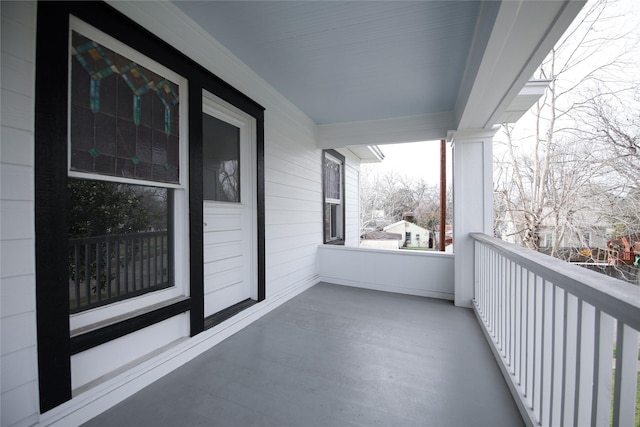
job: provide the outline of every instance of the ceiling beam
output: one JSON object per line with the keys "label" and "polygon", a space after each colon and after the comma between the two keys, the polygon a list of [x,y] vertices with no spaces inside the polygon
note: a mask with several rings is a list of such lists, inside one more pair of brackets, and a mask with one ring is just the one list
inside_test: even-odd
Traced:
{"label": "ceiling beam", "polygon": [[316,129],[319,148],[339,148],[357,145],[378,145],[396,143],[416,142],[441,139],[447,136],[447,132],[455,125],[453,111],[448,112],[366,121],[318,125]]}

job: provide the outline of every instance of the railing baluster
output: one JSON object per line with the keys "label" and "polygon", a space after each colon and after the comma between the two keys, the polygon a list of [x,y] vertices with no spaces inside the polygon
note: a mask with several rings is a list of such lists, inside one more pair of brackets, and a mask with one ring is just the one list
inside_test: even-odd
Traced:
{"label": "railing baluster", "polygon": [[578,378],[575,409],[576,417],[575,426],[584,426],[589,425],[591,418],[591,408],[594,376],[593,378],[594,355],[593,348],[594,348],[595,310],[593,306],[581,300],[581,314],[579,356]]}
{"label": "railing baluster", "polygon": [[85,281],[86,301],[86,305],[91,305],[91,282],[90,259],[90,253],[91,251],[90,246],[91,246],[88,242],[85,246]]}
{"label": "railing baluster", "polygon": [[116,267],[115,281],[116,295],[121,295],[120,280],[121,273],[120,268],[120,254],[121,240],[116,237],[114,241],[116,254],[115,253]]}
{"label": "railing baluster", "polygon": [[[640,293],[631,285],[608,278],[602,279],[589,272],[577,272],[577,267],[567,267],[557,260],[549,261],[543,256],[474,232],[475,294],[474,309],[512,391],[527,424],[546,426],[580,426],[635,425],[636,383],[638,376],[638,344],[640,325]],[[618,321],[616,368],[612,370],[613,350],[613,324]]]}
{"label": "railing baluster", "polygon": [[552,401],[553,397],[553,356],[555,313],[553,283],[543,279],[542,284],[543,297],[542,302],[543,321],[542,332],[542,363],[540,375],[541,379],[541,389],[542,393],[540,403],[540,419],[546,422],[542,424],[550,424],[553,407]]}
{"label": "railing baluster", "polygon": [[129,259],[128,252],[129,250],[128,245],[129,247],[128,240],[125,235],[125,237],[123,237],[124,255],[124,285],[125,293],[129,292]]}
{"label": "railing baluster", "polygon": [[168,286],[170,276],[164,274],[165,264],[164,257],[169,255],[164,246],[168,235],[166,231],[78,238],[69,238],[69,305],[71,314],[120,299]]}
{"label": "railing baluster", "polygon": [[159,284],[158,279],[158,268],[157,270],[158,264],[158,249],[157,240],[158,236],[156,234],[154,237],[154,282],[153,280],[154,285],[158,285]]}
{"label": "railing baluster", "polygon": [[111,248],[110,239],[107,238],[105,242],[106,248],[106,255],[105,262],[107,267],[106,280],[107,286],[106,284],[107,290],[107,299],[112,299],[112,292],[111,269],[112,265],[111,256]]}
{"label": "railing baluster", "polygon": [[79,308],[81,304],[80,279],[80,270],[79,266],[80,254],[80,245],[74,245],[74,274],[75,278],[74,282],[74,286],[76,302],[76,307]]}
{"label": "railing baluster", "polygon": [[576,378],[577,370],[575,363],[578,357],[577,353],[578,331],[578,311],[579,303],[578,298],[569,294],[567,300],[567,322],[566,327],[567,329],[565,359],[563,368],[565,381],[564,387],[565,389],[563,411],[564,409],[563,425],[569,426],[574,425],[575,415],[575,410],[574,403],[576,399]]}
{"label": "railing baluster", "polygon": [[613,344],[613,335],[614,321],[612,317],[596,309],[595,311],[594,354],[594,361],[593,386],[591,412],[591,427],[609,425],[611,416],[612,376]]}
{"label": "railing baluster", "polygon": [[577,315],[576,338],[576,354],[575,358],[576,362],[574,366],[575,372],[575,384],[574,388],[575,392],[575,396],[573,402],[573,415],[574,413],[573,423],[574,427],[578,427],[579,409],[579,402],[581,398],[580,380],[581,362],[582,354],[581,350],[582,342],[582,332],[583,310],[583,301],[578,298],[577,301]]}
{"label": "railing baluster", "polygon": [[95,268],[96,290],[96,299],[99,303],[102,299],[102,280],[101,261],[100,263],[102,253],[101,249],[101,242],[97,241],[95,244]]}
{"label": "railing baluster", "polygon": [[638,331],[631,328],[619,320],[617,324],[616,355],[614,390],[613,413],[613,426],[633,426],[635,422],[635,408],[637,388],[637,373]]}
{"label": "railing baluster", "polygon": [[161,253],[160,264],[161,262],[160,268],[162,283],[165,283],[164,267],[164,263],[165,249],[164,250],[165,244],[165,237],[163,234],[161,237]]}
{"label": "railing baluster", "polygon": [[564,375],[563,366],[564,354],[565,326],[565,292],[560,288],[554,285],[553,296],[553,310],[554,314],[553,325],[553,351],[552,370],[551,375],[552,379],[551,400],[551,405],[549,409],[550,415],[549,425],[554,426],[561,425],[561,410],[563,394],[563,384],[562,379]]}
{"label": "railing baluster", "polygon": [[532,308],[531,310],[532,300],[531,296],[532,288],[530,281],[531,277],[531,272],[526,271],[526,313],[525,344],[525,370],[524,374],[525,382],[525,391],[524,395],[530,406],[532,406],[531,395],[531,373],[532,371],[531,366],[532,360],[530,351],[531,347],[530,343],[532,335]]}
{"label": "railing baluster", "polygon": [[147,254],[145,258],[145,259],[147,266],[147,272],[148,276],[147,283],[147,287],[151,287],[152,286],[151,279],[151,243],[150,236],[147,236],[146,240],[146,244]]}

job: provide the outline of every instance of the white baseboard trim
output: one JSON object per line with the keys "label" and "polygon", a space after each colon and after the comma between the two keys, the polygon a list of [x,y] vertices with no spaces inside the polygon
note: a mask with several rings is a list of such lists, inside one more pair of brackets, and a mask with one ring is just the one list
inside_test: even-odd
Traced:
{"label": "white baseboard trim", "polygon": [[320,281],[317,275],[306,281],[293,285],[254,305],[218,325],[191,338],[180,339],[160,353],[147,358],[128,369],[75,396],[69,401],[41,415],[38,424],[44,426],[71,426],[80,425],[119,403],[145,387],[186,363],[252,323],[294,297],[315,285]]}
{"label": "white baseboard trim", "polygon": [[319,281],[340,285],[387,292],[394,293],[417,296],[454,301],[454,293],[449,293],[429,290],[379,284],[341,279],[330,277],[321,276]]}

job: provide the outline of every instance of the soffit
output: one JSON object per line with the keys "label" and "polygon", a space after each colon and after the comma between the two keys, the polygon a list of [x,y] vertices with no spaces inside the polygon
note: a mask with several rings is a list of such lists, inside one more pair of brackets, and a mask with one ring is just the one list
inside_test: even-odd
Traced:
{"label": "soffit", "polygon": [[354,1],[176,1],[174,4],[318,124],[354,122],[439,113],[454,110],[467,63],[482,3],[477,1]]}

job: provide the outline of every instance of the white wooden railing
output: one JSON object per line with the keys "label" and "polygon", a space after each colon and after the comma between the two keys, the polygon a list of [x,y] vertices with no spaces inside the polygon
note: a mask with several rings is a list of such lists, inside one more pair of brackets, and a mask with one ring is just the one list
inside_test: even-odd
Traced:
{"label": "white wooden railing", "polygon": [[475,290],[474,309],[527,425],[556,426],[635,426],[638,373],[638,339],[640,328],[640,287],[596,273],[477,232],[471,235],[475,241]]}

